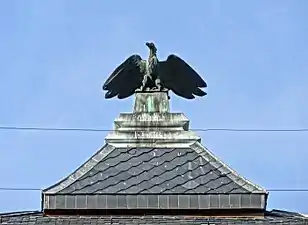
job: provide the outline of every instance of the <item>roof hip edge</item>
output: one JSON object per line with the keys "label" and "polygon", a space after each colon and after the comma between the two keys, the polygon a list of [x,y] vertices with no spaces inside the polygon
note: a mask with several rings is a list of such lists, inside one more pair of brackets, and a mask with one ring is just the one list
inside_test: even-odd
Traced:
{"label": "roof hip edge", "polygon": [[108,144],[106,144],[101,148],[92,156],[84,163],[82,165],[69,175],[64,178],[57,183],[43,190],[43,194],[55,194],[59,192],[72,184],[89,171],[103,159],[108,155],[114,150],[117,148],[113,146]]}
{"label": "roof hip edge", "polygon": [[242,176],[217,157],[209,150],[199,142],[196,142],[190,146],[193,150],[194,150],[202,157],[206,160],[218,170],[223,174],[224,174],[229,177],[229,178],[240,186],[244,188],[248,191],[254,193],[258,193],[263,194],[261,193],[268,195],[268,192],[263,188],[255,184]]}

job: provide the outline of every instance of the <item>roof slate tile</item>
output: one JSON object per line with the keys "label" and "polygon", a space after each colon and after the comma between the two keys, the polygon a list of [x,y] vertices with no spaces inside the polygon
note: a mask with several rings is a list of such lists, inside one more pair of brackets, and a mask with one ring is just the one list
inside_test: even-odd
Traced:
{"label": "roof slate tile", "polygon": [[[137,147],[131,148],[117,148],[108,144],[99,151],[82,166],[69,176],[57,184],[43,191],[44,196],[43,201],[45,209],[74,209],[79,207],[92,209],[133,207],[132,204],[138,204],[138,208],[158,208],[165,207],[163,202],[158,200],[167,194],[167,201],[171,201],[168,207],[182,209],[181,207],[190,207],[189,200],[193,206],[197,204],[200,209],[204,208],[225,208],[226,203],[230,209],[233,207],[229,200],[224,200],[224,195],[228,194],[230,196],[235,195],[238,201],[243,197],[247,203],[243,204],[239,203],[237,208],[256,208],[264,210],[266,203],[266,198],[267,192],[263,189],[251,183],[244,178],[237,174],[226,165],[220,161],[199,143],[195,143],[186,147],[170,148]],[[209,195],[209,204],[203,206],[201,203],[201,195]],[[252,194],[258,196],[259,202],[251,203]],[[124,194],[126,203],[125,207],[120,200]],[[198,195],[198,202],[194,202],[194,195]],[[247,196],[237,196],[236,193],[242,193]],[[179,199],[173,202],[172,195]],[[69,196],[74,196],[74,200],[68,200]],[[96,202],[105,201],[103,205]],[[148,196],[152,194],[154,197]],[[157,205],[155,201],[159,201]],[[188,199],[185,204],[185,199]]]}
{"label": "roof slate tile", "polygon": [[148,193],[224,193],[238,191],[244,193],[248,191],[236,183],[227,176],[223,174],[208,161],[201,157],[197,152],[190,148],[174,148],[170,149],[142,148],[120,148],[114,150],[102,160],[96,164],[93,168],[78,179],[73,183],[60,191],[61,194],[98,193],[129,193],[133,194]]}
{"label": "roof slate tile", "polygon": [[275,225],[308,225],[308,218],[295,214],[287,213],[279,213],[279,214],[268,212],[266,217],[264,219],[254,218],[218,218],[191,216],[166,216],[162,215],[150,216],[80,216],[76,215],[72,216],[45,216],[40,212],[29,212],[25,213],[19,212],[21,213],[9,214],[4,214],[0,215],[0,224],[3,225],[82,225],[86,224],[99,225],[107,224],[130,225],[174,225],[184,224],[187,225],[219,225],[266,225],[270,224]]}

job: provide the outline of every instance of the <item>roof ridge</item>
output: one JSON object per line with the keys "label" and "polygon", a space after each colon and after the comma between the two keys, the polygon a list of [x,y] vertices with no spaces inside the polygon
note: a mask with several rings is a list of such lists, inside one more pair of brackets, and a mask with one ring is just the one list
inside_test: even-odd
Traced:
{"label": "roof ridge", "polygon": [[305,214],[298,213],[296,212],[281,210],[275,209],[270,210],[272,211],[267,211],[267,213],[269,216],[282,217],[286,217],[290,218],[290,217],[294,218],[295,217],[300,218],[304,218],[308,219],[306,215],[305,217]]}
{"label": "roof ridge", "polygon": [[38,210],[34,210],[32,211],[18,211],[10,212],[0,213],[0,217],[7,217],[20,216],[27,215],[40,214],[43,212]]}

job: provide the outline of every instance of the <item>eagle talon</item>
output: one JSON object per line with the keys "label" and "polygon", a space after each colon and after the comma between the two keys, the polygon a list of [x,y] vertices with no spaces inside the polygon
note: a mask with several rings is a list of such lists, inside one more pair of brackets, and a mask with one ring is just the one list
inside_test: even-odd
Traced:
{"label": "eagle talon", "polygon": [[136,89],[136,92],[144,92],[146,90],[145,86],[141,86],[141,87]]}
{"label": "eagle talon", "polygon": [[137,92],[141,92],[143,90],[140,88],[138,88],[134,91]]}

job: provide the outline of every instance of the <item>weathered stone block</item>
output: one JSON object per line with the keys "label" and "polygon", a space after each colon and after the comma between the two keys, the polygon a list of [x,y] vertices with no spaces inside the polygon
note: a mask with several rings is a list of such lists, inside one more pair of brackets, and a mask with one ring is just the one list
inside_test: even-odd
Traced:
{"label": "weathered stone block", "polygon": [[144,112],[149,113],[157,112],[161,113],[165,113],[170,111],[168,93],[166,92],[148,92],[146,93],[136,93],[135,98],[136,96],[134,107],[134,113],[140,113]]}

